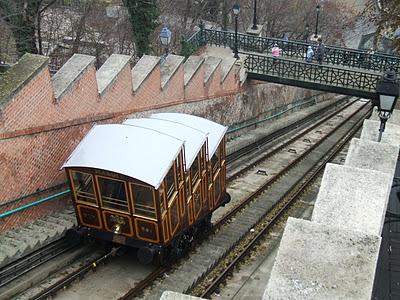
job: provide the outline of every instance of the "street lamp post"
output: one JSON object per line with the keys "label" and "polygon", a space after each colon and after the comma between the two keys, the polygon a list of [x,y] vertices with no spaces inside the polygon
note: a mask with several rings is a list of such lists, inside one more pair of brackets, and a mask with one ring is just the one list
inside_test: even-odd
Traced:
{"label": "street lamp post", "polygon": [[393,69],[388,69],[382,77],[377,83],[376,87],[377,97],[373,99],[372,104],[378,108],[378,115],[380,119],[380,126],[379,131],[378,142],[380,142],[384,131],[386,122],[390,117],[393,111],[396,104],[397,99],[399,95],[399,84],[397,80],[396,73]]}
{"label": "street lamp post", "polygon": [[257,0],[254,0],[254,4],[253,19],[253,23],[252,28],[253,30],[257,30],[258,29],[257,22]]}
{"label": "street lamp post", "polygon": [[170,40],[171,42],[171,37],[172,35],[170,30],[166,27],[164,27],[161,31],[159,36],[160,38],[161,43],[165,48],[165,52],[163,56],[162,57],[162,61],[164,61],[168,55]]}
{"label": "street lamp post", "polygon": [[239,59],[238,50],[238,16],[240,12],[240,7],[238,3],[235,3],[232,10],[235,18],[235,38],[234,53],[234,57],[235,59]]}
{"label": "street lamp post", "polygon": [[316,24],[314,38],[317,39],[318,37],[318,30],[319,18],[320,6],[319,3],[316,7]]}
{"label": "street lamp post", "polygon": [[305,42],[308,43],[309,29],[309,24],[306,24],[305,29]]}

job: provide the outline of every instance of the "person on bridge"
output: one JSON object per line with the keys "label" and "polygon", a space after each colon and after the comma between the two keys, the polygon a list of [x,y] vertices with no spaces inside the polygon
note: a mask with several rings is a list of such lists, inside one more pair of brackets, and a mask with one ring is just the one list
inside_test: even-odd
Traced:
{"label": "person on bridge", "polygon": [[320,37],[318,40],[318,45],[316,51],[316,57],[319,64],[323,64],[322,63],[324,59],[325,53],[325,46],[322,42],[322,40]]}
{"label": "person on bridge", "polygon": [[308,63],[312,63],[314,55],[314,50],[313,52],[312,46],[308,46],[308,48],[306,54],[306,62]]}
{"label": "person on bridge", "polygon": [[280,56],[281,54],[281,50],[276,43],[275,43],[272,48],[271,50],[272,56],[276,58]]}

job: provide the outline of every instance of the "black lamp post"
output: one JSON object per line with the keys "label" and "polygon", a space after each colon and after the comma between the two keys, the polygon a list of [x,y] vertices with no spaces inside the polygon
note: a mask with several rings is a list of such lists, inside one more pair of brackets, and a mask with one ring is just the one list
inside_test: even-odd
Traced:
{"label": "black lamp post", "polygon": [[316,7],[316,24],[314,38],[316,39],[318,36],[318,30],[319,18],[320,6],[319,3]]}
{"label": "black lamp post", "polygon": [[238,50],[238,16],[240,12],[240,7],[238,3],[235,3],[232,10],[235,18],[235,38],[234,53],[234,57],[235,59],[239,59]]}
{"label": "black lamp post", "polygon": [[253,19],[253,24],[252,28],[253,30],[257,30],[258,29],[257,22],[257,0],[254,0],[254,4]]}
{"label": "black lamp post", "polygon": [[379,132],[378,142],[380,142],[384,131],[386,122],[390,117],[393,111],[397,101],[399,94],[399,84],[397,80],[396,73],[394,70],[390,69],[385,72],[385,73],[379,81],[378,81],[376,86],[377,98],[372,101],[373,105],[378,107],[378,115],[381,122]]}
{"label": "black lamp post", "polygon": [[305,42],[308,43],[309,29],[309,24],[306,24],[305,29]]}
{"label": "black lamp post", "polygon": [[169,46],[171,39],[171,35],[172,37],[171,31],[166,27],[164,27],[161,31],[159,36],[160,38],[161,43],[165,48],[165,52],[164,56],[162,60],[163,60],[168,56]]}

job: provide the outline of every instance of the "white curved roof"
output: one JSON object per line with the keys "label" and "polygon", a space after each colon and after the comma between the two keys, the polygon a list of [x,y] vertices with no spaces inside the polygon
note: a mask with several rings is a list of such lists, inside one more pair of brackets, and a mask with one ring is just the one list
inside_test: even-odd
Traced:
{"label": "white curved roof", "polygon": [[128,125],[112,124],[94,126],[79,144],[64,164],[63,167],[85,167],[102,169],[121,174],[137,179],[153,186],[157,189],[184,145],[182,141],[171,136],[150,129]]}
{"label": "white curved roof", "polygon": [[203,145],[206,141],[207,135],[203,132],[191,127],[178,123],[166,120],[157,119],[151,118],[141,118],[139,119],[130,119],[126,120],[123,124],[132,125],[146,128],[155,130],[170,135],[183,141],[184,142],[186,165],[185,163],[185,168],[189,169],[196,158],[198,153]]}
{"label": "white curved roof", "polygon": [[212,157],[225,134],[228,128],[224,126],[209,120],[196,116],[186,114],[178,113],[157,113],[151,115],[151,118],[162,119],[171,121],[183,124],[200,130],[208,134],[208,148],[209,160]]}

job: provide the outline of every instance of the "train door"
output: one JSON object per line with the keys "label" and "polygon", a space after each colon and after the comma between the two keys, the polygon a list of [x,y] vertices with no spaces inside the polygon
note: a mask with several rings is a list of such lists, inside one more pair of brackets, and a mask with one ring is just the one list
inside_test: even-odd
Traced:
{"label": "train door", "polygon": [[132,208],[128,196],[128,189],[126,181],[115,178],[102,175],[96,175],[96,183],[98,187],[103,223],[106,231],[114,233],[113,241],[119,243],[124,243],[127,236],[131,238],[134,236],[134,232],[131,214],[132,214]]}
{"label": "train door", "polygon": [[[137,182],[129,183],[131,199],[132,199],[134,226],[136,234],[137,239],[153,243],[159,243],[161,239],[159,231],[159,225],[157,213],[157,206],[156,201],[160,201],[160,198],[156,197],[156,192],[152,186],[147,185]],[[165,206],[160,202],[160,211],[164,212]]]}
{"label": "train door", "polygon": [[180,222],[179,198],[178,188],[177,181],[178,183],[177,166],[175,160],[173,165],[170,169],[165,178],[166,193],[167,199],[168,223],[170,236],[173,237],[179,228]]}
{"label": "train door", "polygon": [[190,169],[192,186],[192,199],[193,205],[192,203],[193,213],[193,220],[196,221],[199,217],[201,215],[201,211],[203,206],[202,199],[203,194],[202,191],[202,185],[201,174],[202,174],[200,165],[201,159],[201,153],[199,152]]}

